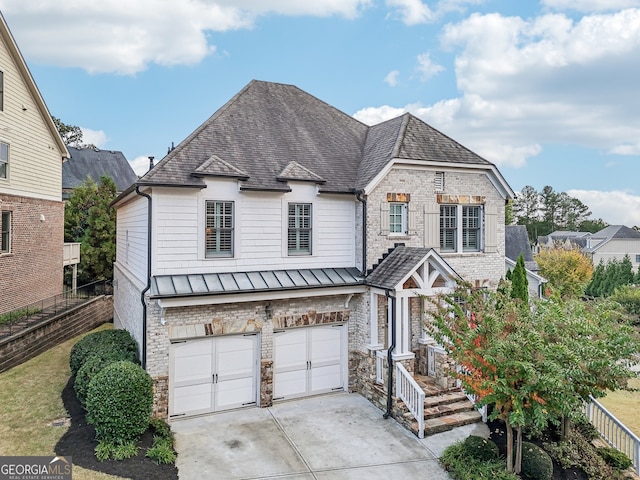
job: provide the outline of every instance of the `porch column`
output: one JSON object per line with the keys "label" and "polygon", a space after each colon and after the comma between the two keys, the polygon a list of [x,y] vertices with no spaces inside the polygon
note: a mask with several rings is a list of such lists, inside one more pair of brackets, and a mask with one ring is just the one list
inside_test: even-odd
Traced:
{"label": "porch column", "polygon": [[379,342],[378,335],[378,294],[371,290],[369,294],[369,306],[370,304],[369,312],[370,334],[370,342],[366,347],[371,351],[382,350],[384,346]]}
{"label": "porch column", "polygon": [[410,319],[409,296],[407,292],[396,290],[396,347],[393,353],[394,360],[402,360],[413,359],[415,356],[411,349],[411,324]]}

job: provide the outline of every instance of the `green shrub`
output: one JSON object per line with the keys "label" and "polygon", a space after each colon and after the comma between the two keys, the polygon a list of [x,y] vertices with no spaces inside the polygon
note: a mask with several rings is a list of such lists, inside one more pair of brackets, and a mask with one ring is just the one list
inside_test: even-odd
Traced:
{"label": "green shrub", "polygon": [[128,353],[116,350],[117,351],[103,352],[89,356],[78,371],[75,377],[74,384],[74,388],[78,399],[84,407],[86,401],[86,396],[90,382],[96,374],[100,372],[103,368],[116,361],[129,360]]}
{"label": "green shrub", "polygon": [[583,415],[577,419],[573,420],[573,426],[577,431],[581,435],[588,440],[594,440],[600,438],[600,434],[594,425],[588,420],[586,416]]}
{"label": "green shrub", "polygon": [[541,448],[534,444],[527,442],[522,442],[522,467],[521,472],[524,477],[530,480],[551,480],[553,473],[553,462],[550,456]]}
{"label": "green shrub", "polygon": [[154,441],[152,446],[147,451],[146,456],[159,464],[174,464],[176,459],[176,454],[174,450],[172,440],[164,437],[154,436]]}
{"label": "green shrub", "polygon": [[468,454],[468,455],[480,461],[487,461],[498,460],[499,456],[499,448],[492,440],[477,436],[471,435],[462,442]]}
{"label": "green shrub", "polygon": [[135,456],[138,452],[138,448],[135,444],[135,442],[118,443],[114,443],[106,441],[100,441],[95,449],[96,458],[100,461],[111,460],[123,460]]}
{"label": "green shrub", "polygon": [[607,464],[619,470],[624,470],[628,468],[632,465],[632,460],[624,453],[614,448],[610,447],[601,447],[597,449],[598,454],[604,459]]}
{"label": "green shrub", "polygon": [[625,285],[616,289],[610,299],[622,305],[626,312],[636,316],[636,322],[637,320],[637,316],[640,315],[640,288],[629,285]]}
{"label": "green shrub", "polygon": [[149,422],[155,433],[153,444],[147,451],[146,456],[150,458],[159,464],[171,464],[175,463],[176,457],[176,453],[174,449],[174,443],[173,434],[168,424],[161,419],[154,418]]}
{"label": "green shrub", "polygon": [[132,338],[129,332],[125,330],[118,329],[116,330],[103,330],[91,333],[87,335],[77,342],[72,348],[70,354],[70,366],[72,375],[75,376],[87,358],[93,355],[97,355],[108,352],[121,351],[125,358],[135,363],[139,363],[137,342]]}
{"label": "green shrub", "polygon": [[506,465],[502,460],[482,461],[478,460],[469,454],[466,446],[462,442],[458,442],[446,448],[439,460],[443,466],[449,473],[452,478],[456,480],[519,480],[519,477],[512,473],[506,471]]}
{"label": "green shrub", "polygon": [[87,422],[95,427],[97,439],[113,443],[121,444],[135,439],[148,428],[153,402],[153,390],[152,379],[140,366],[128,361],[118,361],[103,368],[89,383],[86,399],[87,415]]}

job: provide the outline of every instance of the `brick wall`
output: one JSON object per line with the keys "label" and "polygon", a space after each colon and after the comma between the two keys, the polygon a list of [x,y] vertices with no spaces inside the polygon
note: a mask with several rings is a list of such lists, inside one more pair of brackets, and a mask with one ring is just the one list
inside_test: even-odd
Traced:
{"label": "brick wall", "polygon": [[[438,196],[434,187],[436,169],[432,170],[400,168],[393,168],[368,196],[367,203],[367,267],[370,268],[380,260],[384,254],[397,243],[403,243],[408,246],[429,247],[428,241],[433,238],[439,239],[439,231],[428,233],[428,212],[439,212]],[[485,207],[497,215],[497,250],[491,253],[441,253],[441,255],[454,270],[465,280],[477,286],[495,288],[500,278],[504,276],[505,269],[504,264],[504,200],[484,173],[468,171],[446,171],[445,176],[445,194],[451,196],[466,196],[483,197]],[[388,194],[410,193],[409,208],[414,212],[408,235],[391,235],[383,229],[382,215],[388,216]],[[439,252],[439,244],[435,247]]]}
{"label": "brick wall", "polygon": [[40,325],[31,327],[19,333],[0,341],[0,372],[5,371],[30,359],[65,341],[85,332],[89,331],[104,323],[111,321],[113,312],[113,302],[111,296],[102,296],[94,299],[87,303],[55,317]]}
{"label": "brick wall", "polygon": [[58,294],[63,292],[64,203],[60,202],[0,194],[0,210],[11,212],[11,254],[0,255],[0,314]]}

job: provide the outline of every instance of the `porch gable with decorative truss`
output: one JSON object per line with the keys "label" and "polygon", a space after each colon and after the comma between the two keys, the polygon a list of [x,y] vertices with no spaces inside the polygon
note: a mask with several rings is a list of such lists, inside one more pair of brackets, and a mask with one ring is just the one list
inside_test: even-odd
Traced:
{"label": "porch gable with decorative truss", "polygon": [[396,246],[366,278],[365,282],[370,288],[370,336],[369,351],[384,350],[384,342],[380,342],[378,331],[378,296],[384,296],[393,299],[387,303],[388,312],[387,317],[389,336],[391,337],[393,325],[392,319],[395,318],[395,347],[393,353],[394,361],[414,358],[411,346],[412,328],[409,300],[417,296],[432,296],[453,291],[460,277],[434,249],[402,246]]}

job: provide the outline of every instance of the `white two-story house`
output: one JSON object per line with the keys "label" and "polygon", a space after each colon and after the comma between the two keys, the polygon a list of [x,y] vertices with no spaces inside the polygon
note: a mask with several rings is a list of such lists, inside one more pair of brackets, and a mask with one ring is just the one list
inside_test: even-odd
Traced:
{"label": "white two-story house", "polygon": [[494,288],[504,273],[504,205],[514,194],[495,166],[410,114],[369,127],[292,85],[252,81],[117,199],[117,258],[114,274],[115,326],[128,329],[140,343],[143,364],[155,381],[156,414],[173,418],[242,407],[267,406],[280,400],[334,391],[357,391],[372,399],[375,384],[384,378],[380,358],[388,356],[416,372],[435,371],[425,353],[432,340],[424,333],[424,297],[452,288],[461,277],[476,287]]}

